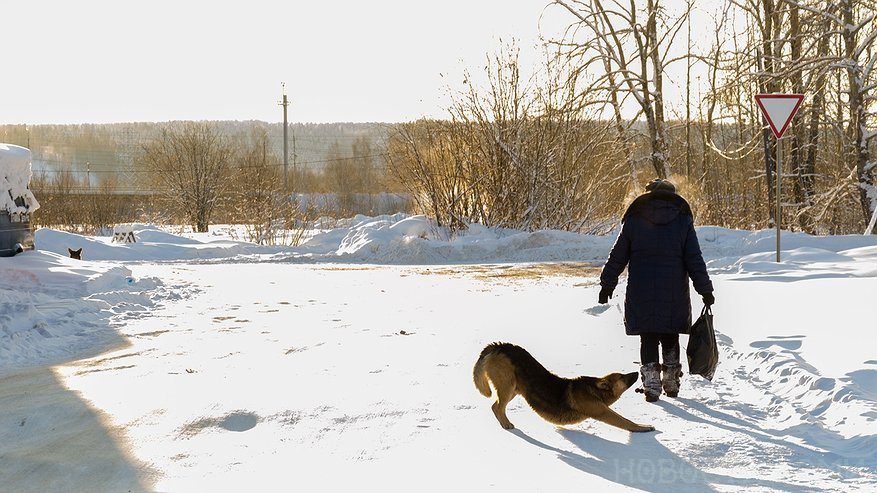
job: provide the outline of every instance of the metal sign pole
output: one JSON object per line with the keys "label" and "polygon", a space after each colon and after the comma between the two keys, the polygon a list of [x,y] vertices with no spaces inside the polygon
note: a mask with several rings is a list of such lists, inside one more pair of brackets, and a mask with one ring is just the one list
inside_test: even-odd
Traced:
{"label": "metal sign pole", "polygon": [[[775,185],[776,197],[775,219],[776,229],[776,262],[781,262],[781,236],[782,214],[781,192],[782,170],[782,136],[804,99],[804,94],[756,94],[755,100],[777,139],[777,156]],[[769,148],[765,147],[765,153],[769,152]]]}
{"label": "metal sign pole", "polygon": [[781,199],[782,162],[782,137],[777,137],[777,161],[776,184],[776,262],[781,263],[781,224],[782,220]]}

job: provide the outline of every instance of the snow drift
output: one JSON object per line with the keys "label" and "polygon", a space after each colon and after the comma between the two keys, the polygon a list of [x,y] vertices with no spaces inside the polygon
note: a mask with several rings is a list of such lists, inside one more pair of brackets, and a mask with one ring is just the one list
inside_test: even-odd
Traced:
{"label": "snow drift", "polygon": [[[128,261],[229,261],[328,262],[397,265],[551,262],[604,263],[618,233],[599,236],[552,230],[529,232],[473,224],[466,230],[453,235],[426,217],[397,214],[372,217],[359,215],[339,222],[333,228],[315,231],[299,247],[265,246],[230,239],[230,226],[214,226],[211,233],[174,234],[155,225],[133,224],[138,242],[133,244],[112,243],[110,237],[91,237],[47,229],[36,230],[38,249],[66,256],[67,248],[84,247],[84,258],[92,260]],[[745,231],[709,226],[697,227],[701,249],[711,271],[724,273],[786,271],[792,268],[818,269],[820,261],[832,269],[842,260],[851,262],[855,258],[877,258],[877,236],[816,236],[795,232],[783,232],[784,262],[778,266],[771,255],[775,248],[775,233],[771,230]]]}

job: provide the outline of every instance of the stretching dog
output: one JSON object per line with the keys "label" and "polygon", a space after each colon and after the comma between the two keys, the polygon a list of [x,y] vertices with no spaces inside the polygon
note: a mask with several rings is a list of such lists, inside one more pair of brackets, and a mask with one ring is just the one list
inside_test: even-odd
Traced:
{"label": "stretching dog", "polygon": [[491,408],[503,429],[513,429],[514,425],[509,420],[506,414],[506,405],[517,395],[522,395],[534,411],[544,419],[557,425],[568,425],[578,423],[589,417],[632,432],[642,432],[655,431],[653,426],[637,424],[625,418],[609,408],[624,392],[638,381],[639,373],[611,373],[603,377],[581,376],[573,379],[563,378],[548,371],[525,349],[509,343],[493,343],[484,348],[474,366],[474,383],[480,393],[487,397],[491,396],[491,384],[496,393],[496,401]]}

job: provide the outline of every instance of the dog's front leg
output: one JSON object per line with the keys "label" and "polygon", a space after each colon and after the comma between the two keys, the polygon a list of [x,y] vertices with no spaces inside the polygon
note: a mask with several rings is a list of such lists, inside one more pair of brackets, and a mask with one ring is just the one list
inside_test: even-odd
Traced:
{"label": "dog's front leg", "polygon": [[642,425],[635,423],[624,417],[607,407],[606,407],[598,414],[593,416],[593,418],[613,426],[633,432],[646,432],[655,431],[654,427],[650,425]]}

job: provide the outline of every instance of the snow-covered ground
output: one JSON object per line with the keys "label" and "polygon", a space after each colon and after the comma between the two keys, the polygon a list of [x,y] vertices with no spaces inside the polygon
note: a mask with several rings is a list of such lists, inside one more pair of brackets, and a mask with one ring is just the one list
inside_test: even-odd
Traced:
{"label": "snow-covered ground", "polygon": [[[177,234],[147,225],[134,226],[139,242],[127,245],[50,230],[36,232],[37,251],[0,259],[0,491],[349,491],[559,490],[680,492],[725,491],[875,491],[877,485],[877,352],[873,349],[877,284],[877,237],[816,237],[786,232],[782,264],[774,263],[774,234],[703,227],[697,230],[716,288],[715,318],[723,359],[713,383],[684,376],[681,397],[648,404],[631,390],[613,406],[622,416],[657,427],[656,433],[631,434],[594,421],[559,429],[543,421],[518,397],[508,411],[518,430],[503,431],[472,382],[472,366],[483,345],[499,340],[517,343],[558,374],[567,376],[637,370],[638,340],[624,335],[620,297],[598,306],[596,276],[615,239],[549,231],[528,233],[473,227],[465,234],[450,239],[421,216],[355,217],[337,228],[319,232],[301,247],[266,247],[230,240],[227,227],[208,234]],[[66,248],[83,248],[83,262],[67,258]]]}

